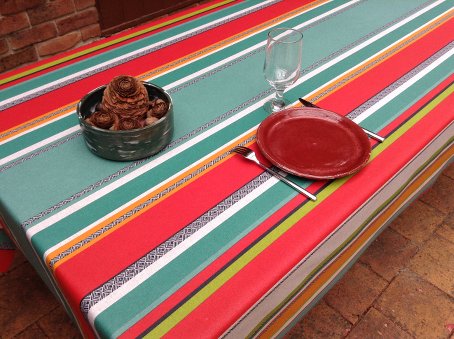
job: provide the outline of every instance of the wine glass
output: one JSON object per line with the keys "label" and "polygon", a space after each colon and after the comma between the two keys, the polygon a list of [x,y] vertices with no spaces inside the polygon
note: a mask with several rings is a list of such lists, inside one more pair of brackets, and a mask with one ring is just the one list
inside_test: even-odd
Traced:
{"label": "wine glass", "polygon": [[264,74],[266,79],[275,90],[275,97],[265,104],[265,109],[269,112],[275,112],[284,108],[288,102],[286,102],[283,96],[285,89],[296,81],[300,76],[302,60],[302,42],[303,36],[301,32],[297,30],[289,28],[275,28],[268,33],[267,43],[265,53]]}

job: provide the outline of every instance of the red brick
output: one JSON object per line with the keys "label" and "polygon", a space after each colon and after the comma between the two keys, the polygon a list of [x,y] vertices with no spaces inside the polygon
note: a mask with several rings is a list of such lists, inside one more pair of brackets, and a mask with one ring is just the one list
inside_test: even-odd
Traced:
{"label": "red brick", "polygon": [[454,305],[452,299],[446,294],[425,280],[410,271],[402,271],[392,282],[376,303],[375,306],[381,313],[397,325],[415,338],[448,338],[449,333],[445,325],[454,323]]}
{"label": "red brick", "polygon": [[0,36],[6,35],[12,32],[15,32],[28,27],[30,26],[28,18],[26,12],[21,12],[23,13],[20,13],[8,16],[4,16],[0,21]]}
{"label": "red brick", "polygon": [[56,53],[68,50],[75,46],[77,43],[81,41],[81,35],[79,31],[77,31],[61,36],[59,36],[53,39],[37,44],[38,53],[41,57],[56,54]]}
{"label": "red brick", "polygon": [[26,263],[19,267],[0,279],[0,314],[1,338],[11,338],[21,332],[57,307],[58,302],[47,288],[38,275],[34,271],[30,264]]}
{"label": "red brick", "polygon": [[75,12],[73,0],[53,0],[55,1],[48,2],[40,6],[27,11],[32,25],[52,20]]}
{"label": "red brick", "polygon": [[389,319],[381,313],[372,307],[368,312],[359,322],[355,328],[349,333],[348,338],[349,339],[376,338],[388,338],[411,339],[412,337]]}
{"label": "red brick", "polygon": [[80,31],[82,35],[82,39],[83,41],[87,40],[91,38],[98,37],[101,35],[100,25],[98,24],[94,24],[89,26],[81,28]]}
{"label": "red brick", "polygon": [[415,200],[412,204],[397,217],[390,225],[391,228],[407,238],[418,244],[420,244],[428,240],[443,221],[444,215],[432,207],[424,203],[419,200]]}
{"label": "red brick", "polygon": [[409,267],[414,272],[418,274],[444,292],[454,298],[454,244],[441,237],[433,236],[429,240],[417,255],[412,260]]}
{"label": "red brick", "polygon": [[49,338],[70,338],[75,339],[82,338],[76,327],[70,320],[62,305],[44,317],[38,321],[39,326]]}
{"label": "red brick", "polygon": [[357,262],[345,275],[326,295],[324,299],[327,304],[339,312],[342,316],[354,325],[364,313],[368,310],[375,300],[386,287],[388,283],[372,271]]}
{"label": "red brick", "polygon": [[40,329],[40,327],[35,323],[25,329],[24,331],[19,333],[14,336],[14,339],[25,339],[42,338],[46,338],[46,334]]}
{"label": "red brick", "polygon": [[450,165],[444,170],[443,175],[445,175],[451,178],[452,179],[454,179],[454,163],[453,163]]}
{"label": "red brick", "polygon": [[57,27],[60,34],[64,34],[95,23],[98,23],[98,14],[96,8],[91,8],[67,17],[60,19],[56,21]]}
{"label": "red brick", "polygon": [[372,270],[388,281],[391,281],[401,270],[407,266],[411,259],[418,252],[418,247],[412,242],[395,231],[390,228],[388,228],[376,239],[361,257],[360,261],[369,265]]}
{"label": "red brick", "polygon": [[446,175],[441,175],[433,185],[433,186],[420,196],[420,200],[435,208],[444,213],[448,214],[454,205],[454,180]]}
{"label": "red brick", "polygon": [[312,338],[343,338],[351,329],[351,324],[343,318],[340,314],[330,307],[322,300],[309,312],[283,339]]}
{"label": "red brick", "polygon": [[34,47],[29,47],[12,54],[8,55],[0,59],[0,69],[3,73],[3,71],[12,69],[24,64],[34,61],[38,60],[35,49]]}
{"label": "red brick", "polygon": [[45,41],[57,36],[56,28],[54,23],[48,22],[37,26],[33,26],[32,28],[13,33],[9,39],[12,50],[17,50],[35,43]]}
{"label": "red brick", "polygon": [[95,0],[74,0],[76,10],[79,10],[84,9],[90,7],[94,7],[95,5]]}
{"label": "red brick", "polygon": [[0,39],[0,55],[7,53],[9,51],[9,47],[6,41],[6,39]]}
{"label": "red brick", "polygon": [[18,13],[38,6],[44,4],[46,0],[4,0],[0,1],[0,13],[3,15]]}

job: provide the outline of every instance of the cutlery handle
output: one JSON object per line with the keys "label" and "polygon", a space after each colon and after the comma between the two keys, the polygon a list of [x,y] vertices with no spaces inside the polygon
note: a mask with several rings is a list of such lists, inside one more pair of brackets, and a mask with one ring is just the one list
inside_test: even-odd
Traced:
{"label": "cutlery handle", "polygon": [[[361,127],[364,132],[371,138],[381,143],[382,142],[386,139],[385,138],[380,136],[369,130]],[[316,108],[321,108],[313,103],[302,98],[299,98],[299,100],[304,106]]]}
{"label": "cutlery handle", "polygon": [[371,138],[376,140],[377,141],[381,143],[382,142],[386,139],[385,138],[380,136],[376,134],[371,131],[364,128],[362,128],[365,133]]}
{"label": "cutlery handle", "polygon": [[316,201],[316,197],[312,194],[306,190],[289,180],[277,172],[259,163],[260,166],[268,172],[276,177],[297,191],[313,201]]}

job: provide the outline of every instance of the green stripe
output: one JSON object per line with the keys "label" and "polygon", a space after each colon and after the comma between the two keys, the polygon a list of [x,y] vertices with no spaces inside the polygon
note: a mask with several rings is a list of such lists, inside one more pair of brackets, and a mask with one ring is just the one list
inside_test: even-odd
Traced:
{"label": "green stripe", "polygon": [[[285,220],[233,263],[214,279],[203,289],[195,295],[182,306],[174,312],[155,328],[148,333],[147,337],[162,336],[211,295],[263,251],[309,212],[350,179],[352,176],[340,179],[334,181],[321,192],[317,196],[317,201],[305,204],[293,214]],[[409,120],[400,128],[374,149],[371,155],[371,161],[390,146],[403,134],[407,131],[432,110],[436,106],[454,91],[454,85],[452,85],[442,93],[428,105]]]}
{"label": "green stripe", "polygon": [[185,32],[234,13],[243,9],[248,8],[257,3],[262,2],[259,0],[252,0],[254,1],[241,2],[206,15],[165,30],[143,38],[104,52],[104,53],[92,56],[76,62],[72,64],[25,81],[13,86],[3,89],[0,93],[0,101],[7,99],[57,80],[69,75],[82,71],[126,54],[148,46],[155,43]]}
{"label": "green stripe", "polygon": [[[80,230],[103,217],[107,213],[116,209],[124,204],[128,204],[131,200],[138,196],[151,187],[158,185],[164,180],[185,169],[191,166],[203,156],[222,147],[227,143],[231,141],[232,135],[238,135],[258,124],[263,118],[264,111],[258,110],[227,126],[211,137],[204,140],[158,166],[127,183],[120,189],[115,190],[108,194],[93,202],[62,220],[54,224],[47,229],[37,234],[33,238],[33,242],[36,247],[39,254],[43,255],[46,250]],[[111,163],[116,164],[118,163],[105,161],[106,164]],[[83,159],[83,163],[87,163],[87,159]],[[47,196],[44,200],[50,199]]]}
{"label": "green stripe", "polygon": [[[406,182],[391,196],[370,215],[352,234],[310,272],[304,279],[284,300],[265,316],[255,328],[249,333],[247,337],[251,337],[255,335],[287,304],[297,295],[301,292],[308,282],[314,278],[325,267],[351,244],[363,231],[397,196],[404,192],[407,187],[416,177],[420,175],[429,164],[442,153],[443,150],[447,149],[454,139],[454,138],[449,138],[451,139],[447,142],[410,176]],[[370,241],[361,246],[363,249]],[[380,232],[381,228],[376,231],[376,233]]]}
{"label": "green stripe", "polygon": [[[125,297],[114,304],[96,318],[95,324],[98,332],[103,337],[116,337],[172,294],[231,247],[292,198],[296,193],[284,185],[275,185],[268,190],[211,232],[162,269],[138,286]],[[279,197],[278,204],[273,199]],[[252,209],[256,213],[251,213]]]}
{"label": "green stripe", "polygon": [[94,46],[53,61],[44,64],[34,68],[24,71],[3,79],[0,79],[0,85],[2,85],[26,76],[52,67],[60,64],[86,55],[114,45],[139,36],[150,32],[184,20],[222,6],[238,0],[225,0],[225,1],[212,5],[202,9],[196,10],[192,12],[152,26],[138,31],[134,33],[119,37],[108,41],[99,45]]}

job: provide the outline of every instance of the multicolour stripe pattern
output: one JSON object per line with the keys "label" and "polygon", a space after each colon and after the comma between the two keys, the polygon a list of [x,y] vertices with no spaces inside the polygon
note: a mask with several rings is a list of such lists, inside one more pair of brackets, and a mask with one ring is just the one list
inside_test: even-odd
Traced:
{"label": "multicolour stripe pattern", "polygon": [[[394,217],[454,158],[454,41],[454,8],[449,0],[394,1],[392,7],[379,0],[214,1],[58,57],[5,75],[0,81],[0,214],[21,249],[65,302],[86,337],[272,337],[289,327],[318,300]],[[317,202],[309,201],[264,171],[229,151],[236,145],[246,145],[257,150],[254,133],[267,114],[261,106],[273,94],[262,74],[266,33],[276,26],[294,27],[304,33],[302,77],[286,91],[286,97],[297,106],[299,96],[346,116],[362,126],[387,138],[382,144],[371,140],[372,154],[368,165],[357,174],[332,181],[313,181],[288,176],[317,196]],[[86,148],[75,114],[76,103],[87,91],[106,83],[117,74],[129,74],[154,83],[168,90],[175,104],[175,132],[170,144],[156,156],[131,162],[113,162],[96,157]]]}

